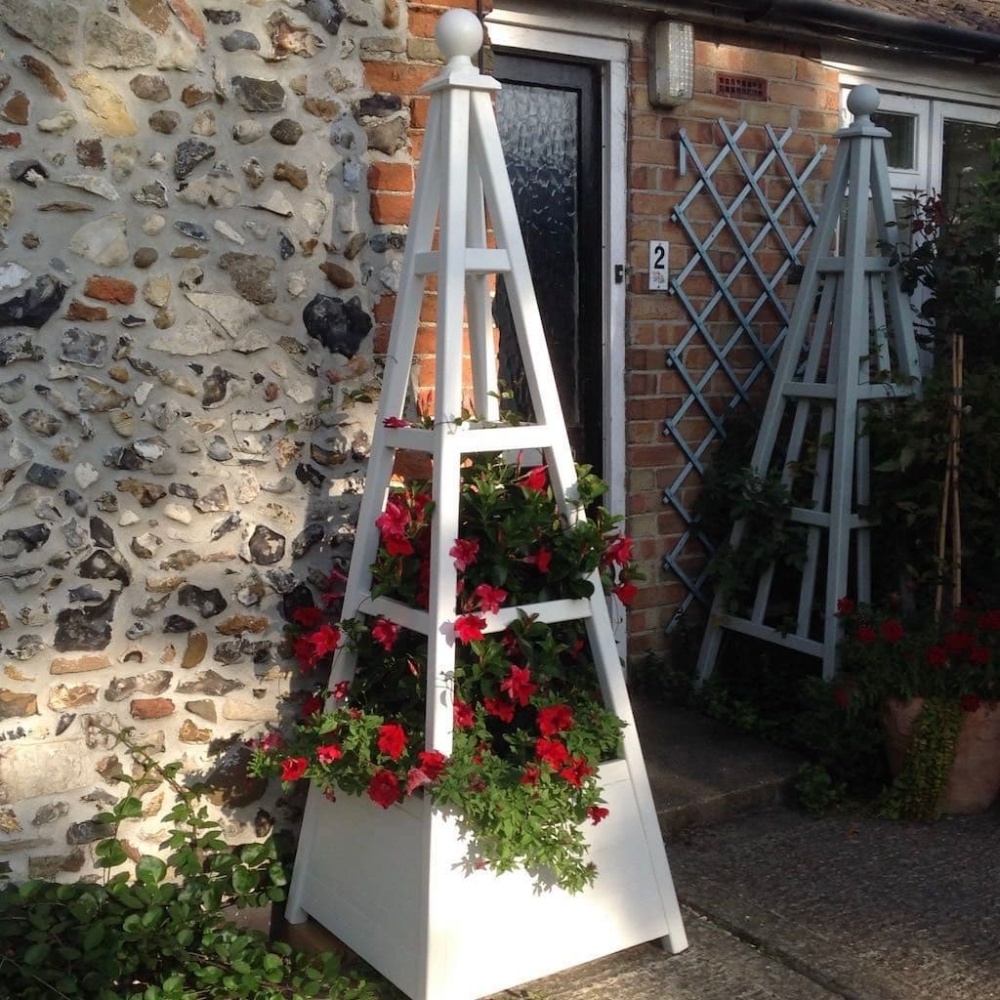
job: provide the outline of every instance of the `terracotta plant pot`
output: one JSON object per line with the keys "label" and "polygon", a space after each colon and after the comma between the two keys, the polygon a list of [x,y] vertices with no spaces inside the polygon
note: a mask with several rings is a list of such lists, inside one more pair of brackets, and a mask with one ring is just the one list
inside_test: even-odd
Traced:
{"label": "terracotta plant pot", "polygon": [[[1000,793],[1000,703],[983,703],[975,712],[964,713],[949,779],[941,800],[941,813],[962,814],[982,811],[990,807]],[[924,700],[920,697],[908,700],[887,699],[882,718],[886,739],[886,747],[891,773],[895,776],[902,767],[914,721],[923,709]]]}

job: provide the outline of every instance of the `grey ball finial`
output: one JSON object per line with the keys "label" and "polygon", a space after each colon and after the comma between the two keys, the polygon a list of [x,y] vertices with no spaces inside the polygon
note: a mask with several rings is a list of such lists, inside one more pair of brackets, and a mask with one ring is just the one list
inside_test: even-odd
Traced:
{"label": "grey ball finial", "polygon": [[449,61],[457,57],[470,60],[482,47],[484,39],[482,24],[476,15],[464,9],[453,9],[444,14],[438,22],[435,32],[435,40],[445,59]]}
{"label": "grey ball finial", "polygon": [[847,97],[847,109],[856,117],[868,117],[878,109],[881,97],[877,88],[869,84],[862,84],[854,88]]}

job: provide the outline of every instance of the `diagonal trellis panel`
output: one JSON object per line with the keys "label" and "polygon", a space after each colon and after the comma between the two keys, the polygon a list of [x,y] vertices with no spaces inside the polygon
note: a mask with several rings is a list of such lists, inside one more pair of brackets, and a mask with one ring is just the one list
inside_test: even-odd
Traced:
{"label": "diagonal trellis panel", "polygon": [[[770,124],[763,128],[768,147],[761,152],[751,149],[759,134],[744,121],[732,128],[720,118],[721,146],[711,159],[703,162],[698,147],[684,128],[679,131],[681,174],[691,163],[697,175],[693,186],[671,215],[694,252],[686,266],[671,279],[670,291],[683,307],[689,325],[676,345],[667,350],[666,363],[683,385],[682,397],[673,415],[665,421],[664,432],[678,448],[682,465],[662,497],[676,512],[685,529],[662,562],[682,583],[686,591],[670,627],[695,603],[708,610],[712,599],[706,567],[715,543],[702,531],[688,499],[700,487],[710,446],[726,437],[726,415],[762,396],[768,386],[752,389],[762,375],[772,375],[789,320],[788,293],[779,286],[799,270],[799,260],[819,218],[805,191],[806,183],[823,159],[827,147],[821,146],[799,171],[785,147],[794,133],[789,127],[779,134]],[[776,331],[769,337],[762,332],[768,328]]]}

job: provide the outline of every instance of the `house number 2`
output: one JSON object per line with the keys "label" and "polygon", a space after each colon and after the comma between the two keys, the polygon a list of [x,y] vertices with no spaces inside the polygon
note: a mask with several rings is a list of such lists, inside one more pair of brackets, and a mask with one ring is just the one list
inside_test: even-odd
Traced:
{"label": "house number 2", "polygon": [[669,290],[669,243],[665,241],[649,241],[649,290]]}

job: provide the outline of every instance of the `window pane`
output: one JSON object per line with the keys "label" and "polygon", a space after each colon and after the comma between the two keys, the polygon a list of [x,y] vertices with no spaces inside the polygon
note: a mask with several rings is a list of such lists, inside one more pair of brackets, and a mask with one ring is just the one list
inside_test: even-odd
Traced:
{"label": "window pane", "polygon": [[917,123],[917,116],[898,112],[876,111],[870,116],[873,123],[890,131],[892,137],[887,139],[885,145],[889,169],[913,170],[915,166],[915,154]]}
{"label": "window pane", "polygon": [[945,119],[943,132],[942,195],[948,206],[954,206],[960,198],[963,191],[967,191],[971,181],[991,166],[988,144],[991,140],[1000,139],[1000,126]]}

